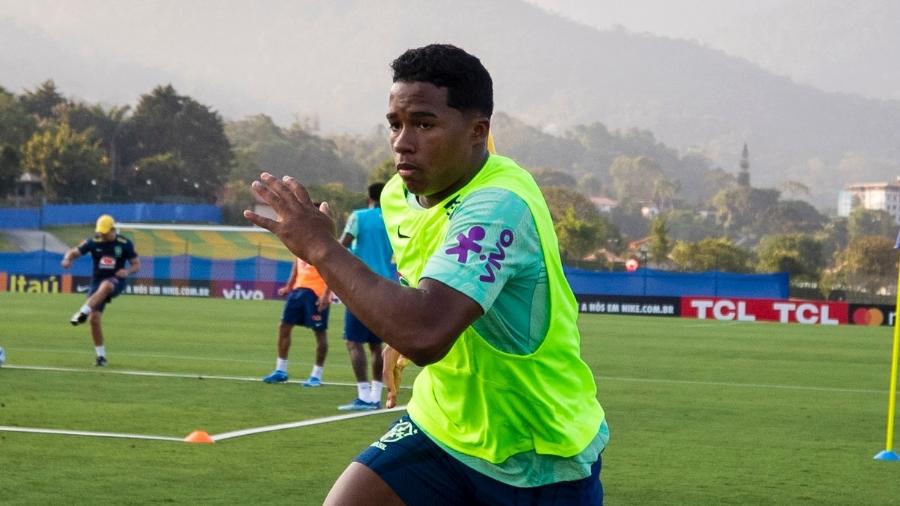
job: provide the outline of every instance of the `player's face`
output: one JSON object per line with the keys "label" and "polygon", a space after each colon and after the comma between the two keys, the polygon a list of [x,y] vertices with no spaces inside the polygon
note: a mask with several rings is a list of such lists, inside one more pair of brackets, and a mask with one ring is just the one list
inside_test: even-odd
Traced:
{"label": "player's face", "polygon": [[110,230],[110,231],[104,234],[105,233],[96,233],[96,237],[101,241],[103,242],[107,242],[115,240],[116,236],[116,234],[115,230]]}
{"label": "player's face", "polygon": [[409,190],[420,197],[420,202],[427,206],[436,204],[466,184],[480,168],[484,158],[484,145],[490,121],[477,113],[465,113],[447,105],[447,89],[424,82],[395,82],[391,88],[387,118],[390,129],[390,140],[397,171]]}

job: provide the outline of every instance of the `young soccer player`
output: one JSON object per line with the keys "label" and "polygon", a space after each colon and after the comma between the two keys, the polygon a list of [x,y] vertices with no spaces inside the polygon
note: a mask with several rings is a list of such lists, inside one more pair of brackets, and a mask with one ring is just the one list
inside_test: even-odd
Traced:
{"label": "young soccer player", "polygon": [[280,296],[288,295],[278,330],[276,369],[262,380],[267,383],[282,383],[288,381],[288,356],[292,341],[292,330],[295,325],[301,325],[312,330],[316,339],[315,362],[310,375],[302,384],[305,387],[320,387],[324,369],[324,365],[328,350],[327,333],[331,292],[316,268],[298,257],[293,264],[290,276],[286,284],[277,291]]}
{"label": "young soccer player", "polygon": [[90,254],[93,262],[92,281],[85,304],[70,317],[70,323],[75,326],[90,320],[92,338],[96,352],[95,366],[104,366],[108,365],[102,328],[102,315],[107,304],[124,290],[127,277],[140,269],[140,261],[132,242],[127,238],[117,234],[115,222],[112,216],[104,214],[97,219],[95,226],[95,237],[86,239],[78,246],[69,250],[65,253],[61,262],[62,267],[68,269],[73,260],[83,255]]}
{"label": "young soccer player", "polygon": [[292,252],[314,264],[352,312],[395,350],[423,368],[416,379],[407,412],[385,436],[365,449],[337,480],[325,502],[331,505],[380,504],[602,504],[603,493],[600,481],[601,454],[609,437],[604,412],[597,400],[593,374],[580,355],[576,302],[562,271],[557,240],[547,206],[533,178],[509,158],[488,154],[487,146],[493,102],[491,77],[477,58],[452,45],[431,45],[407,51],[394,61],[387,117],[397,175],[388,182],[380,198],[401,281],[399,286],[377,275],[332,239],[333,224],[324,205],[316,209],[303,186],[292,178],[279,179],[265,172],[251,187],[278,213],[277,222],[245,210],[247,219],[274,232]]}
{"label": "young soccer player", "polygon": [[[380,205],[380,196],[384,183],[374,183],[367,188],[368,208],[355,210],[350,215],[340,240],[341,244],[350,248],[353,253],[377,274],[392,280],[396,280],[396,267],[392,260],[392,250],[386,233]],[[344,336],[349,354],[353,371],[357,381],[357,398],[349,403],[338,407],[342,411],[354,411],[380,409],[383,388],[382,375],[383,364],[382,355],[382,340],[364,325],[351,311],[347,310],[345,314]],[[368,382],[366,356],[363,346],[368,345],[372,358],[372,383]]]}

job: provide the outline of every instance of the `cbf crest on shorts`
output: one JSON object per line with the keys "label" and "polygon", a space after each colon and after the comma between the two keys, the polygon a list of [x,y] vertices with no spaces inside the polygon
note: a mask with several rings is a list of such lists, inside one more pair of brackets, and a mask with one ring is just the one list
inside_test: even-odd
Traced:
{"label": "cbf crest on shorts", "polygon": [[396,424],[384,435],[377,441],[369,445],[384,450],[386,449],[386,443],[393,443],[399,441],[404,438],[414,435],[418,433],[418,429],[414,427],[411,421],[407,420]]}

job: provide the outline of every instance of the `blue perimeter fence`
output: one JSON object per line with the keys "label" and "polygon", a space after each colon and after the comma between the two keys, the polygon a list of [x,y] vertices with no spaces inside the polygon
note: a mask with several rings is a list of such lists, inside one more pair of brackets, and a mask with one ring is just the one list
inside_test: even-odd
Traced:
{"label": "blue perimeter fence", "polygon": [[130,204],[80,204],[64,205],[48,204],[35,208],[0,208],[0,229],[36,229],[48,226],[92,224],[101,214],[110,214],[119,222],[178,222],[219,224],[222,220],[221,209],[215,205],[199,204],[166,204],[132,203]]}
{"label": "blue perimeter fence", "polygon": [[[634,272],[609,272],[567,268],[565,273],[574,293],[580,295],[657,296],[704,296],[785,299],[789,298],[789,277],[787,273],[762,274],[740,274],[717,272],[684,273],[647,269],[640,269]],[[291,262],[255,257],[234,260],[204,258],[181,255],[168,257],[141,257],[142,269],[135,277],[140,278],[200,281],[235,281],[239,282],[262,281],[286,282],[291,270]],[[38,277],[67,275],[91,277],[91,260],[87,257],[82,257],[75,261],[70,270],[64,270],[60,265],[62,254],[40,251],[20,253],[0,253],[0,272]]]}

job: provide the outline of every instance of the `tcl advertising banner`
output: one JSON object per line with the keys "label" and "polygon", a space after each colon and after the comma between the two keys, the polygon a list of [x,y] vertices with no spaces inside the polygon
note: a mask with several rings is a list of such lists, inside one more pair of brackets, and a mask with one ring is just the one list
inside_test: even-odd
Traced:
{"label": "tcl advertising banner", "polygon": [[788,323],[835,325],[848,323],[848,304],[841,302],[771,299],[729,298],[695,297],[681,297],[681,317],[727,321],[770,321]]}

